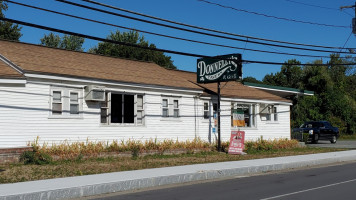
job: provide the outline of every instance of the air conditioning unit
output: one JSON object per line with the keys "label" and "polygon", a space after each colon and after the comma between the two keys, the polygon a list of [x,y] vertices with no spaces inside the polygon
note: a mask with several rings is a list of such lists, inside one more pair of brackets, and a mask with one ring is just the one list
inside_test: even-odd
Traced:
{"label": "air conditioning unit", "polygon": [[105,101],[105,87],[103,86],[89,85],[85,87],[85,100],[88,101]]}

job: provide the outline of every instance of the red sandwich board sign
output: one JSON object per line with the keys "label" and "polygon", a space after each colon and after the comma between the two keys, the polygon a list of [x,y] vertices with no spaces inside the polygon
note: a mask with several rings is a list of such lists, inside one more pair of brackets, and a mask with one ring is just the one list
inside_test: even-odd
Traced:
{"label": "red sandwich board sign", "polygon": [[245,132],[243,131],[232,131],[231,133],[229,149],[228,150],[228,154],[243,154],[244,146]]}

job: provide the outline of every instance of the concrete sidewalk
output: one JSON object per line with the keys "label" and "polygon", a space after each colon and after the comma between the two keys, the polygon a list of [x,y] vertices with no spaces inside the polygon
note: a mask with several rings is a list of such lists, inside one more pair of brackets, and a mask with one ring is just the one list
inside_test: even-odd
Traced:
{"label": "concrete sidewalk", "polygon": [[352,161],[356,161],[356,150],[347,151],[305,155],[272,158],[252,160],[238,161],[192,165],[151,169],[111,173],[54,179],[0,185],[0,200],[25,199],[62,199],[73,198],[115,192],[180,183],[195,181],[246,175],[249,174],[311,166],[341,162]]}

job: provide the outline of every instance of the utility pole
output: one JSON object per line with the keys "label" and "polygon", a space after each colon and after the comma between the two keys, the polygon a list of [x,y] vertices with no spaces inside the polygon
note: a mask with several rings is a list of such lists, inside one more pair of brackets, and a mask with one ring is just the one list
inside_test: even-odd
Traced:
{"label": "utility pole", "polygon": [[347,6],[342,6],[340,7],[341,11],[343,9],[350,8],[354,8],[355,12],[355,16],[352,20],[352,28],[353,34],[356,34],[356,3],[355,1],[355,5]]}

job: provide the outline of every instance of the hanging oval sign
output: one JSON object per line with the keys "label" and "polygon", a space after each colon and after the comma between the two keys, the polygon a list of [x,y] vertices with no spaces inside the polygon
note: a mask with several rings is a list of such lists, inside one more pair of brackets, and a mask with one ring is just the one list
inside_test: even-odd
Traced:
{"label": "hanging oval sign", "polygon": [[242,73],[241,54],[230,54],[228,55],[218,56],[215,58],[201,58],[197,60],[197,83],[205,83],[224,82],[234,80],[242,80]]}

